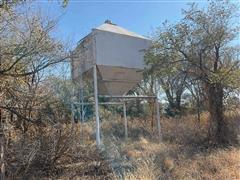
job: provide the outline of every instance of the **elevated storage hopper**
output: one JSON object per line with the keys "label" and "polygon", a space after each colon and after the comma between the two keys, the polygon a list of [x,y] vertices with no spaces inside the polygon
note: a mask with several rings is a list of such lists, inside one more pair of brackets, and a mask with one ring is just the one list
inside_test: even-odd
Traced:
{"label": "elevated storage hopper", "polygon": [[140,82],[142,78],[142,71],[144,67],[144,50],[148,48],[151,44],[150,40],[142,36],[136,34],[114,24],[108,21],[105,22],[105,23],[98,27],[92,30],[92,32],[80,41],[77,47],[74,52],[74,58],[72,58],[72,76],[73,80],[77,80],[80,74],[89,74],[88,72],[92,70],[93,65],[97,64],[98,76],[98,90],[100,95],[123,95],[133,88],[136,84]]}

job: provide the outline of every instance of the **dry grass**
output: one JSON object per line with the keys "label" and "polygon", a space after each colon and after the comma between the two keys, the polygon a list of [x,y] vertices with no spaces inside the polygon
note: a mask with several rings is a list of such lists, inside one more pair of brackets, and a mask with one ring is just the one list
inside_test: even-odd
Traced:
{"label": "dry grass", "polygon": [[125,179],[128,180],[154,180],[159,178],[160,176],[157,165],[154,163],[153,159],[149,158],[147,159],[142,159],[135,162],[135,163],[137,166],[136,170],[133,172],[127,172],[125,175]]}
{"label": "dry grass", "polygon": [[110,179],[115,176],[114,175],[108,161],[104,157],[98,150],[92,137],[93,129],[89,126],[85,126],[83,133],[86,135],[82,140],[81,135],[81,127],[77,123],[73,129],[71,124],[56,124],[58,125],[44,127],[39,130],[32,128],[26,133],[23,136],[20,131],[13,130],[14,133],[8,133],[12,136],[7,149],[7,177],[11,179],[42,179],[46,178],[61,179],[103,179],[101,178]]}
{"label": "dry grass", "polygon": [[[196,117],[192,115],[176,118],[165,118],[161,119],[162,130],[163,134],[163,142],[159,144],[157,138],[157,128],[152,129],[151,124],[148,120],[142,119],[129,119],[129,138],[127,142],[124,141],[124,128],[123,119],[119,116],[115,116],[109,115],[107,119],[101,122],[102,138],[103,144],[101,152],[95,147],[95,132],[94,121],[85,122],[83,128],[78,124],[72,130],[70,125],[65,125],[43,128],[44,133],[37,133],[34,131],[30,131],[23,142],[23,137],[18,135],[21,132],[14,131],[10,142],[9,151],[8,172],[13,178],[18,177],[41,177],[68,179],[120,179],[123,177],[128,180],[183,179],[211,179],[231,180],[240,179],[239,171],[240,167],[239,129],[240,117],[238,113],[230,112],[226,114],[227,119],[226,123],[228,131],[228,138],[231,142],[230,145],[224,147],[211,147],[205,141],[207,135],[208,123],[208,114],[202,113],[200,122],[198,122]],[[36,140],[42,139],[41,146],[37,146]],[[44,163],[46,159],[52,159],[58,157],[55,161],[46,161],[49,164]],[[59,135],[59,127],[62,131]],[[41,163],[46,167],[40,167]]]}
{"label": "dry grass", "polygon": [[239,170],[240,166],[240,150],[236,148],[229,148],[227,149],[215,150],[209,153],[205,154],[199,153],[190,158],[180,158],[176,164],[176,166],[172,172],[172,175],[174,179],[210,179],[235,180],[240,179],[240,174]]}
{"label": "dry grass", "polygon": [[[151,128],[149,124],[144,124],[145,120],[135,125],[133,124],[140,120],[130,120],[129,131],[136,128],[140,128],[141,130],[133,132],[137,134],[130,133],[129,141],[125,144],[121,138],[123,134],[123,120],[116,120],[110,123],[104,122],[102,127],[107,133],[106,135],[112,132],[115,136],[119,137],[115,143],[121,158],[126,157],[126,161],[130,162],[131,166],[133,167],[131,171],[126,170],[125,177],[127,179],[147,179],[151,180],[160,179],[214,179],[219,180],[240,179],[239,169],[240,165],[239,133],[239,129],[240,115],[237,113],[230,113],[226,114],[226,123],[228,131],[228,137],[230,144],[223,147],[210,146],[206,141],[208,130],[208,113],[201,114],[200,122],[197,121],[197,118],[192,115],[185,116],[180,118],[164,118],[161,122],[163,134],[163,143],[159,144],[156,140],[156,128],[151,133]],[[106,145],[110,141],[105,141]],[[142,135],[141,132],[145,132]]]}

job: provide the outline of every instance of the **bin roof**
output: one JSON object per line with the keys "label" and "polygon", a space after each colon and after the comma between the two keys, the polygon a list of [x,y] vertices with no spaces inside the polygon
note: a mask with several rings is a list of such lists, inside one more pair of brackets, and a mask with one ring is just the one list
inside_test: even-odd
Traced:
{"label": "bin roof", "polygon": [[101,25],[93,29],[101,30],[102,31],[111,32],[113,33],[125,35],[133,37],[145,39],[149,40],[150,39],[141,35],[139,35],[126,29],[119,26],[110,22],[111,21],[104,21],[106,22]]}

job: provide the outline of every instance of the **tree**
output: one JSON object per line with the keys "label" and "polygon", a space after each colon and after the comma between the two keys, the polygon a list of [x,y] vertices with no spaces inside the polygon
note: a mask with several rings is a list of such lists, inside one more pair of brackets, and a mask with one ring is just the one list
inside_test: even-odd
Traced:
{"label": "tree", "polygon": [[[8,10],[10,9],[14,6],[18,5],[22,3],[22,4],[27,2],[27,0],[1,0],[0,3],[0,12],[2,8],[4,10]],[[69,0],[62,0],[62,7],[66,7],[68,4]]]}
{"label": "tree", "polygon": [[205,108],[206,102],[205,104],[206,96],[203,89],[201,81],[197,80],[192,81],[189,78],[186,84],[187,90],[190,92],[192,101],[192,107],[196,109],[197,115],[197,119],[199,123],[200,121],[201,111],[205,109],[204,106]]}
{"label": "tree", "polygon": [[41,74],[39,73],[43,70],[53,65],[67,60],[68,56],[61,42],[54,39],[49,35],[56,25],[56,21],[45,18],[38,12],[17,10],[15,11],[6,11],[2,10],[0,18],[0,33],[1,37],[0,42],[0,78],[2,82],[0,86],[1,94],[1,102],[0,107],[14,114],[25,121],[33,122],[30,118],[22,113],[19,109],[25,109],[31,105],[32,100],[27,98],[33,97],[37,92]]}
{"label": "tree", "polygon": [[[135,88],[128,92],[128,94],[141,95],[155,96],[156,94],[156,83],[155,78],[153,74],[146,70],[143,73],[143,79]],[[141,100],[136,100],[136,109],[132,103],[130,107],[130,114],[132,113],[131,111],[134,107],[135,111],[135,116],[144,115],[148,113],[146,112],[150,113],[151,117],[151,125],[152,131],[154,127],[155,109],[155,99],[152,98],[147,101],[148,103],[148,110],[144,110],[143,105],[141,107],[140,104]],[[145,117],[145,124],[147,119]]]}
{"label": "tree", "polygon": [[199,9],[195,3],[191,5],[190,9],[183,11],[184,17],[181,22],[174,25],[164,24],[164,31],[159,33],[158,48],[162,55],[167,53],[165,65],[159,63],[159,66],[172,66],[177,67],[178,71],[188,76],[193,81],[197,80],[201,82],[207,98],[208,106],[207,108],[209,112],[211,121],[209,132],[209,137],[212,142],[225,142],[224,136],[226,131],[224,121],[224,107],[223,100],[226,90],[237,88],[239,85],[240,78],[239,61],[237,54],[239,51],[232,41],[236,38],[239,33],[234,16],[238,6],[227,1],[210,1],[208,8]]}
{"label": "tree", "polygon": [[58,21],[42,16],[40,12],[31,11],[31,8],[25,8],[23,4],[10,9],[1,8],[0,11],[0,82],[0,118],[1,134],[0,138],[1,148],[1,179],[4,179],[5,170],[4,165],[4,154],[5,144],[3,128],[4,122],[14,123],[16,127],[20,128],[24,134],[27,130],[29,125],[34,124],[41,126],[43,117],[44,102],[48,99],[46,93],[46,89],[41,88],[42,78],[44,77],[43,70],[56,64],[68,60],[68,54],[62,43],[50,36],[55,27],[57,22]]}
{"label": "tree", "polygon": [[168,102],[168,107],[166,110],[169,115],[175,115],[176,113],[181,111],[181,102],[182,96],[186,88],[185,84],[186,84],[187,75],[182,73],[181,70],[184,67],[180,64],[175,64],[175,66],[169,66],[168,63],[170,58],[173,61],[178,58],[177,54],[171,54],[172,52],[161,47],[163,45],[158,37],[155,37],[155,39],[151,48],[149,48],[145,55],[145,63],[151,68],[145,69],[146,73],[150,74],[154,74],[155,79],[157,79],[158,83],[161,87],[165,94]]}

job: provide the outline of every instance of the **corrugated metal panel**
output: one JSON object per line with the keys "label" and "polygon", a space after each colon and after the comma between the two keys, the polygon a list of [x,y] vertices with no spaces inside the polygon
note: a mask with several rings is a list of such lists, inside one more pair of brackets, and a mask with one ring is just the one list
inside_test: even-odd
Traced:
{"label": "corrugated metal panel", "polygon": [[81,44],[80,42],[75,50],[74,49],[72,60],[72,75],[73,79],[75,79],[79,77],[80,73],[83,73],[90,69],[96,61],[95,56],[95,40],[93,34],[89,34],[89,35],[82,39],[81,42]]}
{"label": "corrugated metal panel", "polygon": [[123,95],[125,94],[140,82],[142,78],[142,74],[140,69],[128,68],[117,67],[111,66],[107,66],[97,65],[98,69],[99,77],[98,82],[99,80],[99,94],[104,95]]}
{"label": "corrugated metal panel", "polygon": [[109,32],[98,31],[95,33],[96,41],[96,60],[98,65],[104,65],[115,66],[131,68],[136,68],[143,69],[144,67],[144,49],[146,49],[150,46],[151,42],[150,40],[132,37],[130,36],[126,36],[121,34],[117,34]]}
{"label": "corrugated metal panel", "polygon": [[72,60],[72,64],[73,80],[77,80],[80,74],[82,74],[87,77],[87,73],[91,78],[91,73],[93,65],[96,64],[98,69],[98,87],[100,95],[124,95],[141,81],[142,77],[141,71],[144,67],[144,49],[146,49],[150,46],[151,42],[150,40],[142,36],[136,34],[118,26],[112,24],[104,23],[104,24],[95,29],[87,36],[80,41],[77,47],[74,52],[76,56]]}

